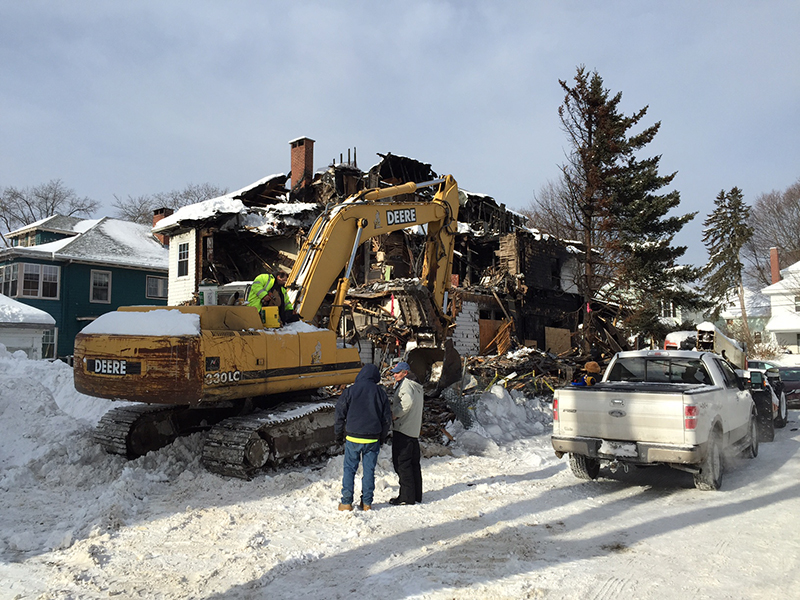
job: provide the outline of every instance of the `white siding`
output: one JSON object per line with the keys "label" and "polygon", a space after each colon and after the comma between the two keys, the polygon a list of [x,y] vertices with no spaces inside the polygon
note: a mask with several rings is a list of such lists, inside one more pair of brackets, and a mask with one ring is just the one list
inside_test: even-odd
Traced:
{"label": "white siding", "polygon": [[[194,293],[197,289],[196,272],[197,259],[196,252],[196,230],[190,231],[172,236],[169,245],[169,272],[168,305],[175,306],[191,300]],[[188,276],[178,278],[178,249],[180,245],[188,242],[189,256]]]}
{"label": "white siding", "polygon": [[44,329],[14,327],[9,325],[0,327],[0,344],[4,345],[7,351],[12,353],[19,350],[24,351],[29,360],[40,360],[42,357],[42,344]]}

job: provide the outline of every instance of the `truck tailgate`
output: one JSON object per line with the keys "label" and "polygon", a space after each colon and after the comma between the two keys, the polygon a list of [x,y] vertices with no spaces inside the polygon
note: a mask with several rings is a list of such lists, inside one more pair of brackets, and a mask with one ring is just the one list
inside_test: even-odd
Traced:
{"label": "truck tailgate", "polygon": [[614,384],[601,384],[591,387],[558,389],[558,431],[558,435],[594,437],[609,440],[634,441],[669,444],[685,444],[683,394],[675,392],[674,386],[670,391],[659,391],[656,385],[649,392],[646,385],[639,385],[633,394],[628,385],[615,389]]}

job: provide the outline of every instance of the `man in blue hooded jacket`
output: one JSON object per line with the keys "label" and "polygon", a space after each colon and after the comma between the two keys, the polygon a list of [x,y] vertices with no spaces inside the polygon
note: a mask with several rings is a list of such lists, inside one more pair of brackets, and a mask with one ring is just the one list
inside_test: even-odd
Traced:
{"label": "man in blue hooded jacket", "polygon": [[363,465],[361,506],[362,510],[371,510],[375,485],[374,473],[381,444],[385,441],[392,423],[391,405],[384,389],[380,385],[380,373],[378,367],[372,363],[363,366],[352,385],[345,389],[337,402],[336,413],[335,431],[337,442],[344,443],[345,447],[341,502],[337,510],[344,511],[353,510],[354,482],[359,463]]}

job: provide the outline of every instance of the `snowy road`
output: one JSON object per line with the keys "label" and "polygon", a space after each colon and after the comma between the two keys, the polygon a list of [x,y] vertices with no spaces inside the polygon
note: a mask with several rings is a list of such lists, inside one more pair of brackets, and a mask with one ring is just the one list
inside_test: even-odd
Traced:
{"label": "snowy road", "polygon": [[[398,490],[388,448],[383,448],[377,471],[375,511],[336,512],[342,466],[341,456],[320,467],[260,476],[249,482],[225,479],[205,472],[198,462],[202,433],[133,462],[100,453],[90,439],[90,428],[61,411],[70,398],[59,397],[58,407],[46,389],[62,389],[56,375],[4,372],[6,384],[0,392],[3,431],[0,440],[0,490],[4,496],[0,522],[0,599],[165,598],[378,598],[382,600],[474,598],[635,599],[773,599],[800,588],[797,524],[800,520],[800,436],[797,410],[773,443],[762,444],[756,460],[742,460],[726,473],[721,492],[697,492],[688,474],[661,468],[602,474],[597,482],[574,479],[564,460],[555,459],[546,434],[500,446],[490,442],[482,456],[461,452],[423,460],[424,505],[393,507],[386,503]],[[28,459],[14,451],[28,447]]]}

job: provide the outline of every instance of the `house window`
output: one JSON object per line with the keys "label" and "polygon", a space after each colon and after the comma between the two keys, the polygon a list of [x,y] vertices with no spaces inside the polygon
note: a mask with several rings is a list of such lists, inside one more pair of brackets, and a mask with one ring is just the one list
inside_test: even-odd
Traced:
{"label": "house window", "polygon": [[146,287],[146,297],[154,299],[167,299],[168,279],[163,277],[147,276]]}
{"label": "house window", "polygon": [[90,302],[99,303],[110,303],[111,272],[106,271],[101,271],[91,270],[91,289]]}
{"label": "house window", "polygon": [[674,305],[669,301],[661,300],[661,316],[665,318],[675,318],[677,315],[676,310]]}
{"label": "house window", "polygon": [[41,265],[33,264],[23,264],[23,276],[22,297],[39,297],[41,270]]}
{"label": "house window", "polygon": [[757,331],[753,333],[754,344],[758,344],[762,343],[762,332],[758,331]]}
{"label": "house window", "polygon": [[55,353],[57,337],[57,328],[46,330],[45,329],[42,340],[42,359],[52,359],[56,358],[56,353]]}
{"label": "house window", "polygon": [[[22,263],[22,291],[21,296],[27,298],[33,298],[56,299],[59,297],[59,282],[60,268],[56,266]],[[11,288],[16,288],[16,285],[10,285]]]}
{"label": "house window", "polygon": [[0,267],[0,292],[7,297],[16,297],[18,288],[18,264],[13,264]]}
{"label": "house window", "polygon": [[41,294],[43,298],[58,298],[59,267],[48,265],[42,265],[42,290]]}
{"label": "house window", "polygon": [[178,249],[178,277],[183,277],[188,275],[189,255],[189,243],[180,243]]}
{"label": "house window", "polygon": [[800,296],[795,296],[794,302],[795,304],[795,312],[800,312]]}

